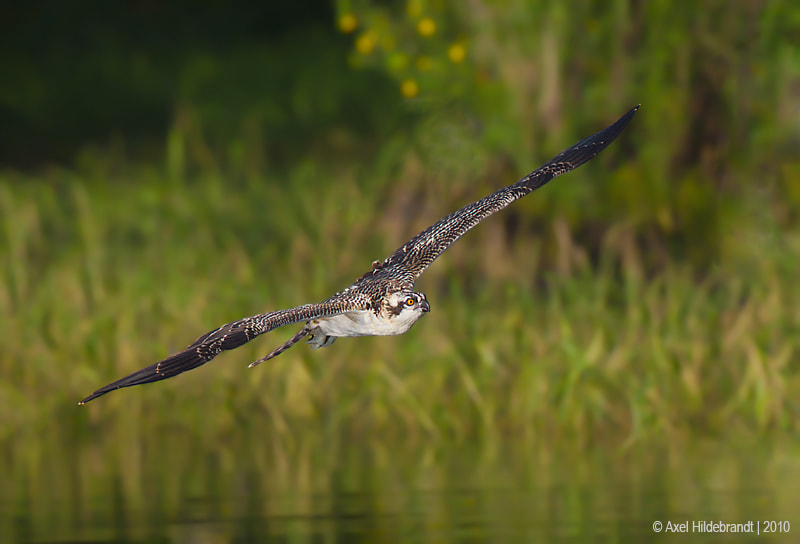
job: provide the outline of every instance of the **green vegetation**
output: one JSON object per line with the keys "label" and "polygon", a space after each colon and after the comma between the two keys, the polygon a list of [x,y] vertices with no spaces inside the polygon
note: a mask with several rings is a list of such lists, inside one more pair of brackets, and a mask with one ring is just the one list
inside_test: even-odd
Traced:
{"label": "green vegetation", "polygon": [[[199,3],[189,15],[180,4],[139,3],[15,4],[4,11],[0,126],[0,465],[1,541],[159,541],[227,535],[240,542],[266,541],[284,528],[293,541],[348,541],[367,525],[364,541],[448,540],[432,528],[451,527],[465,540],[508,541],[509,527],[534,540],[644,541],[659,536],[628,521],[671,517],[791,519],[798,480],[796,435],[800,429],[800,167],[797,120],[800,79],[800,4],[791,0],[682,2],[570,0],[471,2],[341,0],[309,9],[307,3]],[[76,402],[98,387],[173,353],[213,327],[243,316],[320,300],[341,289],[432,221],[519,178],[575,141],[602,128],[638,102],[643,106],[624,134],[598,158],[486,221],[443,255],[418,282],[434,310],[402,337],[343,339],[318,352],[300,344],[267,364],[246,368],[298,330],[281,328],[176,379],[112,393],[81,408]],[[482,521],[503,532],[482,534]]]}
{"label": "green vegetation", "polygon": [[[321,432],[338,437],[386,436],[447,443],[510,436],[629,444],[659,434],[798,431],[800,300],[796,284],[800,234],[800,164],[792,150],[798,42],[787,30],[800,12],[793,3],[771,0],[751,9],[749,3],[709,2],[706,10],[683,9],[666,2],[631,3],[547,2],[463,11],[415,1],[397,14],[371,2],[338,3],[338,31],[308,33],[300,59],[322,50],[326,71],[298,62],[295,89],[249,108],[238,88],[254,94],[295,72],[275,49],[205,50],[183,66],[181,92],[175,97],[173,127],[147,158],[132,160],[121,143],[84,149],[70,165],[23,173],[7,169],[0,178],[0,326],[5,338],[0,360],[0,439],[58,424],[79,433],[121,433],[120,420],[146,433],[177,427],[209,440],[221,439],[245,424],[284,443]],[[253,371],[245,367],[294,332],[281,329],[176,380],[119,392],[79,410],[74,403],[97,387],[176,351],[218,324],[255,313],[322,299],[345,285],[416,232],[464,204],[514,180],[575,141],[602,127],[639,101],[644,106],[624,135],[597,160],[492,218],[449,251],[420,281],[435,310],[405,337],[349,339],[314,353],[301,346]],[[248,54],[270,58],[270,77],[211,91],[205,83],[248,63]],[[366,83],[356,95],[370,118],[353,120],[352,77]],[[350,69],[335,55],[351,37]],[[26,93],[4,95],[7,108]],[[272,131],[270,111],[281,117]]]}
{"label": "green vegetation", "polygon": [[[268,175],[230,181],[211,175],[188,182],[150,168],[92,173],[50,172],[45,181],[7,176],[0,187],[4,250],[2,304],[9,309],[0,320],[6,340],[2,358],[2,436],[9,436],[32,424],[45,425],[53,417],[109,432],[121,420],[157,428],[177,426],[214,438],[224,437],[247,419],[256,417],[260,431],[287,441],[322,430],[348,436],[382,435],[444,441],[503,436],[636,439],[655,433],[726,432],[733,429],[796,431],[800,385],[796,368],[800,314],[795,272],[769,240],[751,250],[751,266],[730,268],[724,262],[700,275],[688,265],[669,261],[659,271],[648,273],[633,227],[622,222],[607,227],[600,241],[601,257],[595,264],[560,216],[537,231],[521,232],[506,243],[507,222],[499,215],[474,231],[436,263],[418,285],[431,296],[434,311],[405,337],[342,339],[329,349],[311,352],[302,344],[269,364],[250,370],[245,367],[294,331],[281,329],[175,380],[118,392],[80,409],[73,405],[93,389],[179,349],[213,326],[246,315],[321,299],[361,274],[372,258],[382,258],[413,233],[469,199],[481,196],[489,182],[466,184],[455,197],[433,183],[398,183],[393,176],[378,177],[364,170],[330,171],[308,162],[278,180]],[[571,184],[614,183],[621,172],[607,174],[609,160],[600,159],[515,205],[515,217],[535,215],[538,201]],[[787,233],[780,241],[782,250],[796,252],[800,237]],[[113,175],[126,182],[111,186],[101,181]]]}

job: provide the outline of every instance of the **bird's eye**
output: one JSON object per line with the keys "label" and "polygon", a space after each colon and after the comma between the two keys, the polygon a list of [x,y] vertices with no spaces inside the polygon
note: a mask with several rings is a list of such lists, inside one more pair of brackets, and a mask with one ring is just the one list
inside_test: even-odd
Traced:
{"label": "bird's eye", "polygon": [[416,301],[413,297],[409,297],[408,299],[407,297],[406,304],[409,306],[413,306],[416,302]]}

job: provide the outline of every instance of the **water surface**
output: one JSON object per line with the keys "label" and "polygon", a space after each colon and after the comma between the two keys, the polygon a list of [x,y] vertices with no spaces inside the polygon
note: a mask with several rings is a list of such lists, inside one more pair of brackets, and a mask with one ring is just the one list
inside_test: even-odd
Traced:
{"label": "water surface", "polygon": [[[791,444],[725,443],[686,446],[634,447],[623,451],[617,446],[549,447],[543,444],[522,446],[511,439],[487,446],[446,446],[417,441],[391,445],[367,441],[300,444],[284,448],[254,436],[240,443],[210,445],[178,433],[144,437],[142,444],[130,446],[91,440],[78,444],[40,443],[39,450],[6,443],[5,456],[13,471],[4,478],[0,533],[1,542],[145,542],[208,543],[247,542],[279,543],[356,542],[687,542],[797,542],[800,529],[797,502],[800,485],[800,449]],[[700,521],[762,524],[779,521],[789,533],[747,535],[692,532],[692,524]],[[688,524],[689,534],[654,532],[653,523]]]}

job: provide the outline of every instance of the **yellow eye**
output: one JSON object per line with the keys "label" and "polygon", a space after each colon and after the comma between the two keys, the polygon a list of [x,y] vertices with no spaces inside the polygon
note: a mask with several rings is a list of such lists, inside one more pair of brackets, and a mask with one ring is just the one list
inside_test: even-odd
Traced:
{"label": "yellow eye", "polygon": [[406,304],[409,306],[413,306],[416,302],[416,300],[414,298],[410,297],[408,299],[407,297]]}

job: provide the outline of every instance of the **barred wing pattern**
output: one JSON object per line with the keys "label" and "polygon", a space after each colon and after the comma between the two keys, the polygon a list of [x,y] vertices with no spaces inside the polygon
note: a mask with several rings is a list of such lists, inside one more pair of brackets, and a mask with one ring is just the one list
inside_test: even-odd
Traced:
{"label": "barred wing pattern", "polygon": [[288,324],[324,317],[328,317],[357,310],[370,309],[370,303],[367,298],[356,293],[347,293],[345,297],[338,294],[319,304],[309,304],[290,309],[261,314],[241,319],[224,325],[203,335],[183,351],[103,387],[82,400],[79,404],[84,404],[113,390],[167,379],[200,366],[212,360],[223,351],[237,348],[259,335]]}
{"label": "barred wing pattern", "polygon": [[[319,304],[309,304],[290,309],[261,314],[229,323],[202,336],[183,351],[103,387],[81,401],[81,405],[116,389],[163,380],[200,366],[212,360],[223,351],[239,347],[259,335],[288,324],[322,318],[330,318],[351,312],[362,317],[361,311],[375,312],[371,323],[349,324],[346,333],[367,334],[398,334],[406,331],[414,323],[406,320],[402,329],[392,329],[387,317],[381,313],[393,294],[404,289],[410,290],[427,267],[452,244],[481,221],[562,174],[578,167],[594,157],[614,140],[624,129],[640,107],[636,106],[609,127],[577,143],[515,184],[504,188],[447,216],[413,238],[387,258],[383,263],[375,262],[371,270],[356,280],[354,284]],[[307,324],[288,341],[254,364],[270,359],[288,349],[308,334],[317,334]],[[381,326],[377,330],[373,327],[377,319]]]}
{"label": "barred wing pattern", "polygon": [[516,200],[527,195],[556,177],[580,166],[594,157],[612,142],[625,128],[640,106],[637,105],[607,128],[579,142],[555,157],[543,166],[531,173],[515,184],[504,188],[447,216],[413,238],[387,258],[380,268],[405,268],[411,287],[429,265],[465,233],[489,216],[503,209]]}

